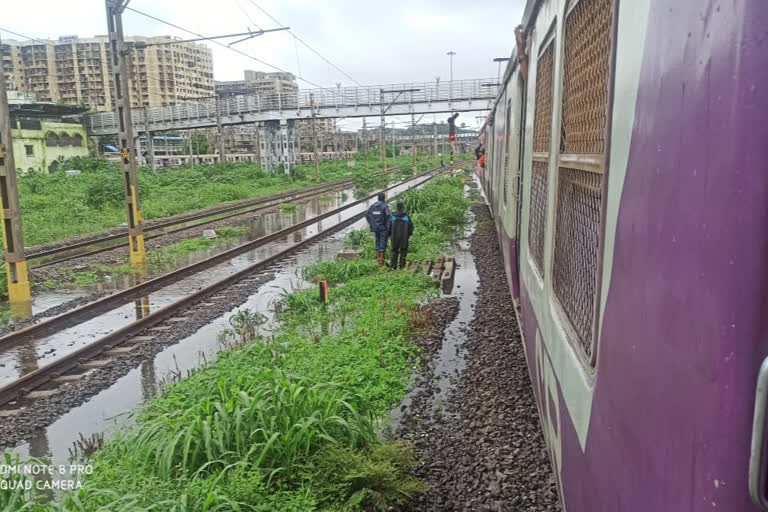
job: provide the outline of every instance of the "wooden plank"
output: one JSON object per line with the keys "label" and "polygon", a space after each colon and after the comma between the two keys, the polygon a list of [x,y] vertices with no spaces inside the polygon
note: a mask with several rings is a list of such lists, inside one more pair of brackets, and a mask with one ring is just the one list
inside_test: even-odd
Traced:
{"label": "wooden plank", "polygon": [[139,336],[135,336],[124,341],[124,343],[139,343],[147,341],[151,341],[155,339],[155,337],[153,336],[145,335],[141,335]]}
{"label": "wooden plank", "polygon": [[52,379],[53,382],[60,383],[66,383],[75,382],[83,378],[87,374],[83,373],[84,374],[63,375]]}
{"label": "wooden plank", "polygon": [[59,391],[59,389],[54,389],[50,390],[37,390],[29,392],[26,396],[26,398],[31,399],[45,398],[57,394]]}
{"label": "wooden plank", "polygon": [[132,352],[136,348],[134,345],[130,347],[116,347],[104,352],[104,355],[109,356],[116,356],[128,354]]}
{"label": "wooden plank", "polygon": [[101,368],[108,365],[113,361],[110,360],[90,360],[92,361],[87,361],[80,363],[80,367],[89,369],[94,368]]}

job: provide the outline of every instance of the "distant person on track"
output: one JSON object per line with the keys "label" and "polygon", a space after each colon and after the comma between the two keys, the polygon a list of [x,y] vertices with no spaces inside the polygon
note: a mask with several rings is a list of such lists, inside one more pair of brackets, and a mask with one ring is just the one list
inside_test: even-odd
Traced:
{"label": "distant person on track", "polygon": [[396,211],[391,217],[391,221],[389,231],[392,247],[390,270],[398,269],[398,255],[399,257],[399,268],[405,268],[407,256],[409,239],[413,232],[413,224],[408,214],[405,210],[403,201],[398,201],[396,205]]}
{"label": "distant person on track", "polygon": [[378,193],[377,200],[370,208],[365,216],[371,230],[375,235],[375,245],[377,253],[377,260],[380,267],[385,264],[386,251],[390,227],[390,220],[391,214],[389,206],[385,201],[385,193]]}

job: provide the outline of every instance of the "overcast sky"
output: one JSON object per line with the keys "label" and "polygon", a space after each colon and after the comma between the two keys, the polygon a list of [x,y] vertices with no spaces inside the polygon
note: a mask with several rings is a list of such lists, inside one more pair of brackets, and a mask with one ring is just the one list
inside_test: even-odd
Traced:
{"label": "overcast sky", "polygon": [[[525,0],[389,0],[132,0],[129,6],[203,35],[216,35],[241,32],[259,27],[265,29],[280,26],[257,7],[263,9],[355,80],[364,85],[373,85],[420,81],[447,80],[450,75],[448,50],[456,51],[453,62],[453,79],[488,78],[497,76],[498,68],[493,58],[510,56],[514,46],[514,28],[521,20]],[[0,27],[32,37],[55,39],[62,35],[92,36],[106,33],[106,19],[103,0],[2,0],[3,6]],[[321,86],[355,85],[287,32],[269,33],[236,46],[241,51]],[[268,66],[217,45],[207,43],[213,50],[215,80],[241,80],[244,69],[275,71]],[[127,10],[123,18],[126,35],[171,35],[186,38],[194,36]],[[5,32],[0,32],[3,38],[21,39]],[[300,88],[315,86],[299,80]],[[473,114],[466,124],[476,125]]]}

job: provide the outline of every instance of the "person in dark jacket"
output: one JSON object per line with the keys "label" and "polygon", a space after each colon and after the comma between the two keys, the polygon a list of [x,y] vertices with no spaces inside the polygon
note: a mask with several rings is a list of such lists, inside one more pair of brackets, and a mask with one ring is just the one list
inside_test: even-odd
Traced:
{"label": "person in dark jacket", "polygon": [[389,232],[392,245],[391,269],[396,269],[399,255],[399,268],[405,268],[406,262],[409,239],[413,232],[413,224],[408,214],[405,210],[404,205],[402,201],[398,201],[396,206],[397,210],[391,217]]}
{"label": "person in dark jacket", "polygon": [[377,197],[377,201],[370,207],[366,215],[366,219],[369,225],[370,229],[374,232],[376,240],[375,245],[377,253],[377,259],[379,266],[385,265],[385,258],[390,226],[390,218],[391,214],[390,209],[386,202],[384,193],[379,193]]}
{"label": "person in dark jacket", "polygon": [[477,147],[476,147],[474,151],[476,156],[476,160],[480,161],[479,160],[481,156],[484,152],[484,149],[482,143],[479,143]]}

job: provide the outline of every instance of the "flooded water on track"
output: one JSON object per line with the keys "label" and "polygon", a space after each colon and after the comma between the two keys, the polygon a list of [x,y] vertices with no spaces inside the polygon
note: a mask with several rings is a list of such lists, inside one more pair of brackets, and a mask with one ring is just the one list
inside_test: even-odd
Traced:
{"label": "flooded water on track", "polygon": [[[163,384],[178,374],[182,375],[213,360],[222,348],[218,341],[218,334],[229,326],[229,318],[243,308],[258,311],[269,318],[262,330],[269,330],[273,324],[272,304],[285,291],[309,286],[298,273],[303,266],[320,261],[332,260],[342,247],[347,232],[366,226],[364,218],[322,241],[302,249],[281,262],[272,279],[262,285],[244,302],[177,343],[163,350],[128,373],[82,405],[69,411],[35,436],[12,450],[22,458],[39,457],[53,464],[68,464],[73,443],[82,435],[86,438],[102,433],[108,440],[117,429],[131,424],[136,407],[156,394]],[[98,337],[126,325],[147,312],[138,312],[135,300],[81,325],[0,355],[0,366],[5,362],[2,358],[15,361],[15,372],[0,368],[0,386],[12,379],[12,375],[20,370],[25,373]],[[153,311],[205,285],[278,252],[305,238],[331,227],[365,210],[375,200],[369,200],[353,208],[249,252],[149,295],[148,308]],[[271,220],[255,224],[252,236],[257,238],[341,205],[341,194],[329,201],[320,201],[306,212],[283,214],[285,221],[277,211]],[[401,185],[386,194],[391,196],[405,189],[408,185]],[[352,202],[353,193],[349,193],[345,203]],[[69,340],[65,350],[60,347]],[[205,255],[193,255],[199,259]]]}
{"label": "flooded water on track", "polygon": [[[459,309],[453,321],[445,328],[442,346],[430,363],[428,384],[436,383],[440,391],[433,394],[432,404],[434,408],[440,409],[454,389],[460,375],[466,367],[466,336],[465,331],[474,316],[479,280],[474,258],[470,251],[470,238],[476,227],[474,216],[470,211],[462,236],[448,252],[453,252],[456,265],[453,291],[449,294],[441,294],[442,297],[456,297],[459,302]],[[416,386],[391,413],[390,418],[392,432],[398,430],[403,413],[410,407],[414,397],[423,390],[423,386]]]}
{"label": "flooded water on track", "polygon": [[184,374],[214,360],[221,347],[217,340],[218,334],[229,326],[228,319],[240,309],[258,310],[270,320],[262,329],[269,329],[274,315],[270,306],[284,291],[309,286],[297,275],[300,268],[311,263],[333,259],[338,251],[343,248],[343,241],[348,231],[365,226],[365,221],[361,220],[320,243],[311,246],[288,258],[274,274],[274,278],[263,285],[241,305],[231,310],[186,338],[158,353],[152,361],[146,361],[85,403],[62,416],[46,429],[13,450],[24,459],[31,456],[45,459],[54,464],[68,464],[71,449],[81,433],[86,438],[103,433],[106,440],[110,438],[118,428],[129,425],[132,421],[135,408],[156,394],[164,382],[178,373]]}
{"label": "flooded water on track", "polygon": [[[0,350],[0,388],[22,375],[31,372],[104,336],[133,322],[145,314],[136,308],[136,297],[126,300],[124,304],[84,322],[28,343]],[[278,239],[168,285],[141,298],[151,311],[167,306],[213,283],[286,249],[299,242],[365,211],[375,198],[363,202],[337,214],[305,227]],[[186,262],[193,263],[247,241],[261,237],[320,214],[354,202],[355,191],[347,190],[326,201],[316,199],[290,213],[277,211],[268,213],[254,220],[249,230],[249,237],[229,245],[220,246],[188,255]],[[125,287],[125,283],[116,281],[111,283],[94,286],[93,291],[103,290],[107,286],[113,285],[116,291]],[[387,193],[391,196],[407,189],[409,184],[400,184]]]}

